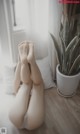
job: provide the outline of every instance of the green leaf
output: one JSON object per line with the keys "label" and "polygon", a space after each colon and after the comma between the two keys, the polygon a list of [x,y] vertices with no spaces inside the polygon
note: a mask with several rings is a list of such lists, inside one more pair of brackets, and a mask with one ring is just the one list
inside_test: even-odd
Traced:
{"label": "green leaf", "polygon": [[54,35],[50,33],[50,35],[54,43],[56,51],[57,51],[58,59],[60,64],[61,70],[62,68],[62,55],[61,50],[54,36],[52,36]]}
{"label": "green leaf", "polygon": [[63,58],[62,65],[62,73],[66,74],[67,72],[66,63],[65,50],[66,49],[65,44],[61,35],[60,33],[61,44],[62,42],[61,46],[62,44],[62,54]]}
{"label": "green leaf", "polygon": [[79,50],[80,44],[80,39],[79,37],[75,45],[74,46],[72,52],[71,50],[70,58],[69,67],[71,67],[71,65],[75,59],[76,56],[75,55],[78,50]]}
{"label": "green leaf", "polygon": [[66,53],[67,55],[70,51],[70,50],[73,46],[77,38],[77,36],[75,36],[71,41],[67,47],[66,49]]}
{"label": "green leaf", "polygon": [[70,30],[69,25],[69,21],[67,17],[68,16],[65,17],[63,23],[64,21],[63,26],[63,37],[66,47],[68,45],[69,41],[69,36]]}
{"label": "green leaf", "polygon": [[67,47],[65,52],[66,54],[65,53],[66,57],[66,61],[69,61],[69,58],[71,50],[73,47],[77,38],[77,36],[75,36],[71,41]]}
{"label": "green leaf", "polygon": [[71,75],[74,70],[80,65],[80,55],[77,56],[79,57],[77,57],[72,65],[72,66],[69,72],[69,75]]}

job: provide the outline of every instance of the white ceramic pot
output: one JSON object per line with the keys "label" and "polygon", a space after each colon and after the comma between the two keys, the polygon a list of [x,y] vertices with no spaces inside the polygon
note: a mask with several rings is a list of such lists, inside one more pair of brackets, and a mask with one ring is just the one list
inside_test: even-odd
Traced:
{"label": "white ceramic pot", "polygon": [[59,70],[59,65],[57,65],[56,70],[57,86],[58,92],[58,93],[64,96],[65,97],[69,97],[73,96],[76,92],[77,89],[79,85],[79,80],[80,74],[75,75],[73,76],[69,76],[62,74]]}

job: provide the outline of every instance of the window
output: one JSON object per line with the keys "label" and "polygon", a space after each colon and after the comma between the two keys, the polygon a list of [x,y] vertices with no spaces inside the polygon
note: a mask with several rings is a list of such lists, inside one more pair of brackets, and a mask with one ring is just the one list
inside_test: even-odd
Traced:
{"label": "window", "polygon": [[13,26],[15,27],[24,26],[25,17],[26,7],[26,0],[12,0],[12,5],[13,19]]}

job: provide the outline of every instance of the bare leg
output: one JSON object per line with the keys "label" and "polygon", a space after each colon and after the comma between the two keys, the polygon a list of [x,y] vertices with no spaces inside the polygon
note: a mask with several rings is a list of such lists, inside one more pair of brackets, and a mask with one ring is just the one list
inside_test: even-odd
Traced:
{"label": "bare leg", "polygon": [[29,100],[31,88],[30,85],[28,86],[25,84],[23,84],[19,90],[17,94],[14,102],[11,109],[9,114],[9,118],[14,125],[18,128],[20,128],[22,125],[24,118],[25,114],[27,110]]}
{"label": "bare leg", "polygon": [[[21,128],[19,127],[23,126],[28,129],[30,130],[34,129],[38,127],[43,123],[44,117],[44,92],[43,83],[40,72],[36,64],[34,58],[35,60],[33,53],[33,47],[34,46],[30,45],[30,52],[32,53],[32,57],[30,53],[27,58],[29,63],[31,67],[31,73],[32,71],[31,77],[33,81],[34,85],[33,86],[31,99],[29,105],[28,110],[27,112],[27,108],[29,100],[29,96],[31,88],[31,84],[27,84],[27,88],[25,84],[21,87],[17,94],[13,108],[12,108],[9,116],[11,121],[13,122],[16,127]],[[26,83],[29,83],[29,78],[28,81],[26,79]],[[23,60],[22,62],[23,64],[25,60]],[[14,110],[17,108],[17,111]],[[29,70],[24,70],[27,71]],[[26,78],[25,76],[24,78]],[[26,112],[26,116],[25,114]]]}
{"label": "bare leg", "polygon": [[41,74],[35,61],[33,49],[33,45],[31,44],[30,43],[30,48],[28,57],[27,57],[29,64],[30,62],[31,68],[31,75],[33,83],[32,95],[30,101],[27,113],[26,113],[24,121],[24,127],[28,129],[28,130],[32,130],[37,128],[38,127],[43,123],[44,119],[44,90],[43,83],[42,79]]}
{"label": "bare leg", "polygon": [[16,94],[17,93],[20,86],[21,77],[20,79],[20,77],[21,65],[20,61],[18,61],[18,62],[15,73],[14,84],[14,94]]}
{"label": "bare leg", "polygon": [[[25,41],[24,45],[22,45],[24,44],[20,45],[19,49],[19,53],[21,61],[21,74],[20,72],[21,77],[21,81],[24,83],[28,84],[30,80],[30,71],[29,66],[27,60],[28,49],[28,45]],[[27,71],[26,72],[26,70],[27,70]]]}
{"label": "bare leg", "polygon": [[[31,85],[32,81],[28,78],[30,78],[30,71],[28,66],[27,59],[24,60],[24,54],[25,56],[24,52],[25,54],[23,47],[22,50],[20,45],[20,50],[19,50],[21,61],[21,69],[23,66],[24,63],[25,72],[25,74],[23,69],[22,68],[21,70],[21,79],[23,83],[23,84],[20,88],[16,96],[14,104],[13,104],[9,114],[9,117],[11,121],[16,127],[20,128],[22,126],[25,114],[27,110],[29,100],[31,88],[32,87],[32,83]],[[29,77],[26,77],[26,73],[28,76]],[[24,47],[25,47],[24,43],[23,46]],[[27,57],[27,52],[26,55]],[[23,82],[25,81],[26,83]],[[26,84],[27,82],[27,86]]]}
{"label": "bare leg", "polygon": [[[26,66],[27,62],[26,64],[27,60],[26,61],[27,56],[26,54],[28,54],[28,44],[25,44],[28,42],[23,41],[25,42],[20,43],[18,46],[19,53],[20,57],[18,58],[18,62],[15,73],[14,86],[14,94],[16,94],[17,93],[20,86],[21,79],[22,77],[22,81],[25,83],[27,82],[25,80],[29,78],[30,76],[30,74],[28,73],[28,74],[24,74],[26,73],[25,70],[27,66],[27,70],[29,69],[27,65]],[[22,62],[22,67],[21,65]],[[23,46],[23,44],[24,44],[24,45]],[[22,71],[21,72],[21,70],[22,70]],[[31,71],[28,71],[29,72]],[[24,78],[24,76],[25,76],[25,77]],[[26,79],[26,77],[27,77],[27,78]]]}
{"label": "bare leg", "polygon": [[29,46],[29,53],[27,57],[28,63],[30,63],[31,71],[31,78],[34,84],[38,85],[38,84],[42,83],[42,79],[40,71],[36,63],[34,53],[34,48],[33,43],[30,43]]}
{"label": "bare leg", "polygon": [[23,124],[24,128],[25,128],[29,130],[32,130],[37,128],[41,126],[44,120],[44,97],[43,86],[41,85],[36,85],[38,86],[34,85],[32,91],[33,89],[32,94],[29,105],[28,110],[25,116],[24,121],[24,126]]}
{"label": "bare leg", "polygon": [[[26,43],[25,41],[21,43],[18,45],[18,48],[20,57],[18,57],[18,62],[15,73],[14,84],[14,94],[16,94],[17,93],[20,86],[21,79],[20,75],[21,69],[21,63],[20,59],[22,59],[23,55],[23,46],[21,45],[25,44],[26,46]],[[24,51],[27,51],[27,53],[28,53],[28,45],[25,47],[27,47],[26,50],[27,48],[27,50]],[[22,53],[22,58],[21,56]]]}

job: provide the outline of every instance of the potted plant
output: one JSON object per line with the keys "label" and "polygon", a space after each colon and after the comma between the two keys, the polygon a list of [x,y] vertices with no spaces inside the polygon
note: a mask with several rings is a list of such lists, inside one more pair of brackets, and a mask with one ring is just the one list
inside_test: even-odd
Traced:
{"label": "potted plant", "polygon": [[58,44],[53,34],[50,33],[51,36],[55,46],[57,53],[59,63],[56,68],[56,72],[57,84],[58,93],[66,97],[70,97],[74,95],[76,92],[77,86],[78,88],[80,73],[79,74],[80,70],[80,33],[79,23],[80,13],[79,6],[76,4],[63,4],[63,11],[61,23],[60,32],[59,31],[60,39],[60,44]]}
{"label": "potted plant", "polygon": [[58,92],[65,97],[69,97],[74,95],[76,93],[76,89],[78,88],[80,73],[79,74],[80,70],[80,48],[79,50],[80,46],[80,36],[78,35],[75,36],[70,42],[67,46],[65,44],[62,38],[62,36],[60,36],[61,41],[61,45],[58,44],[54,36],[52,36],[54,35],[50,33],[50,34],[52,38],[57,52],[59,63],[57,66],[56,70],[57,84]]}

